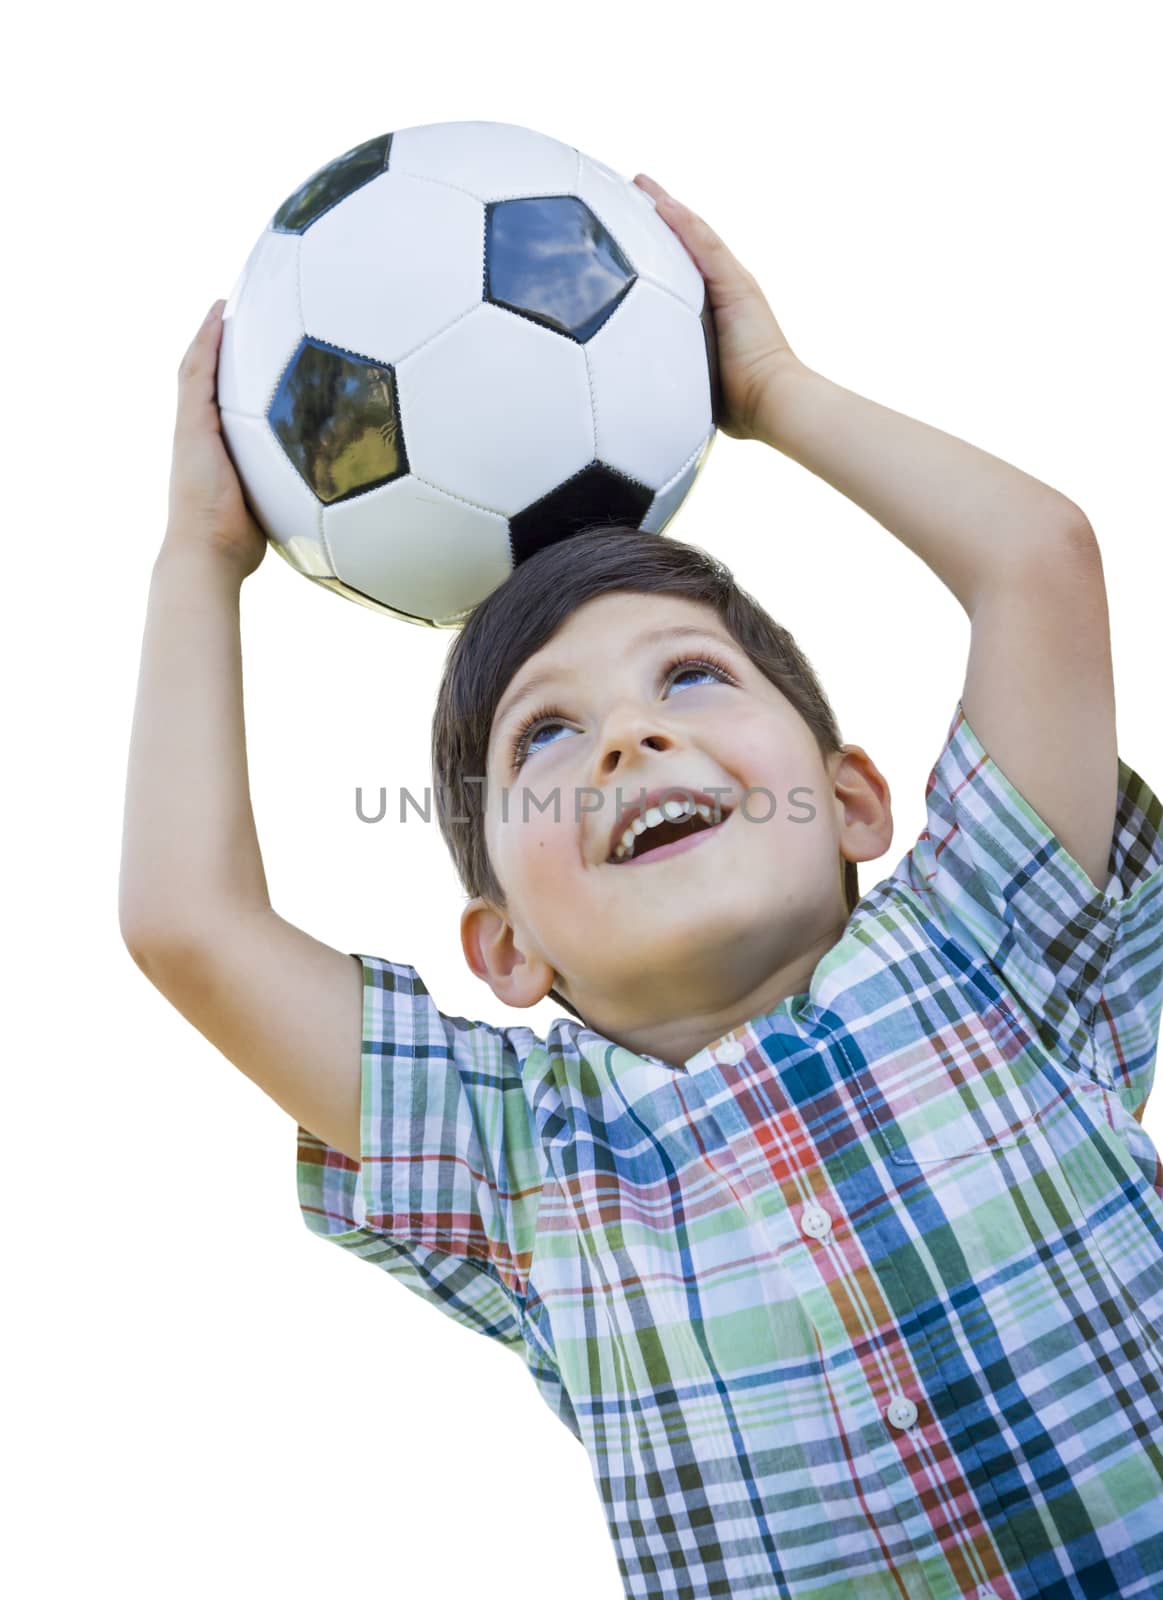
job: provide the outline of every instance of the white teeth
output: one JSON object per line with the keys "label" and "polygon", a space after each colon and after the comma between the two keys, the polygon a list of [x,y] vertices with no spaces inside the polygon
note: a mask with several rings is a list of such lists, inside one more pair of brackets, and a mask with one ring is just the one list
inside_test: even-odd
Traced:
{"label": "white teeth", "polygon": [[[640,816],[634,818],[623,834],[612,855],[612,860],[621,860],[633,853],[633,845],[636,838],[650,827],[656,826],[663,821],[675,821],[682,817],[696,814],[714,826],[714,818],[710,807],[703,803],[694,803],[677,799],[669,799],[663,803],[662,808],[651,806]],[[720,813],[719,821],[724,820]]]}

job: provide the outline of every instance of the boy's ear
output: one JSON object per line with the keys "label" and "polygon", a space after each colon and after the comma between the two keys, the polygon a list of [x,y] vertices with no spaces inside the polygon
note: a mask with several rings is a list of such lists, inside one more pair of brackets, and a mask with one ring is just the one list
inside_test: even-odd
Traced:
{"label": "boy's ear", "polygon": [[506,1004],[522,1009],[535,1005],[548,994],[557,976],[553,967],[533,951],[525,952],[519,947],[515,930],[505,916],[490,902],[482,897],[475,897],[462,909],[460,925],[462,949],[470,969],[490,987],[495,995]]}
{"label": "boy's ear", "polygon": [[835,795],[844,808],[840,819],[842,853],[846,859],[857,862],[877,859],[889,849],[894,831],[889,784],[867,753],[858,745],[846,744],[831,759]]}

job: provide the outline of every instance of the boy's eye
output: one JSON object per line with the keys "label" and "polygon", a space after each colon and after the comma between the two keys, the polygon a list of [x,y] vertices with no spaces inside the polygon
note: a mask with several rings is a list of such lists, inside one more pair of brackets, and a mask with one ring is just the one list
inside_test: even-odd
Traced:
{"label": "boy's eye", "polygon": [[[524,721],[515,736],[510,770],[517,772],[530,752],[543,747],[536,742],[540,735],[555,727],[563,727],[565,723],[555,720],[561,715],[556,707],[548,706],[533,711]],[[726,668],[708,661],[684,659],[667,665],[662,676],[664,682],[673,673],[672,684],[692,673],[735,682]]]}

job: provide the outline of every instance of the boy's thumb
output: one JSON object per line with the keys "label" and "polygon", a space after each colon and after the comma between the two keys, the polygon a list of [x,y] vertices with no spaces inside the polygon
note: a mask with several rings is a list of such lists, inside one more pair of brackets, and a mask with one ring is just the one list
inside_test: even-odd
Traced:
{"label": "boy's thumb", "polygon": [[225,302],[221,299],[216,301],[207,313],[200,328],[185,353],[179,366],[178,424],[189,423],[197,419],[214,397],[217,346],[222,326],[221,309]]}
{"label": "boy's thumb", "polygon": [[750,275],[719,236],[704,219],[656,185],[656,211],[678,236],[709,286],[716,301],[725,302],[737,299],[751,292],[753,284]]}

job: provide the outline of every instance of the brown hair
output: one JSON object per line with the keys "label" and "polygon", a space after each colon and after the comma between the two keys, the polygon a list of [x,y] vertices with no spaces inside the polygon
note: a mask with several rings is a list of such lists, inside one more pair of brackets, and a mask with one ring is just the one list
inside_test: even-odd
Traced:
{"label": "brown hair", "polygon": [[[756,667],[781,691],[805,720],[825,758],[843,748],[835,716],[812,667],[792,636],[735,582],[729,568],[700,547],[623,524],[605,524],[583,530],[539,549],[473,609],[450,646],[438,692],[432,731],[432,755],[438,822],[468,899],[483,896],[503,911],[507,903],[486,849],[482,785],[494,715],[503,694],[522,664],[548,641],[579,606],[597,596],[618,592],[677,595],[709,606]],[[844,882],[849,917],[860,898],[856,862],[845,861]],[[579,1013],[552,987],[548,994],[580,1020]],[[463,775],[476,775],[478,782],[463,783]]]}

